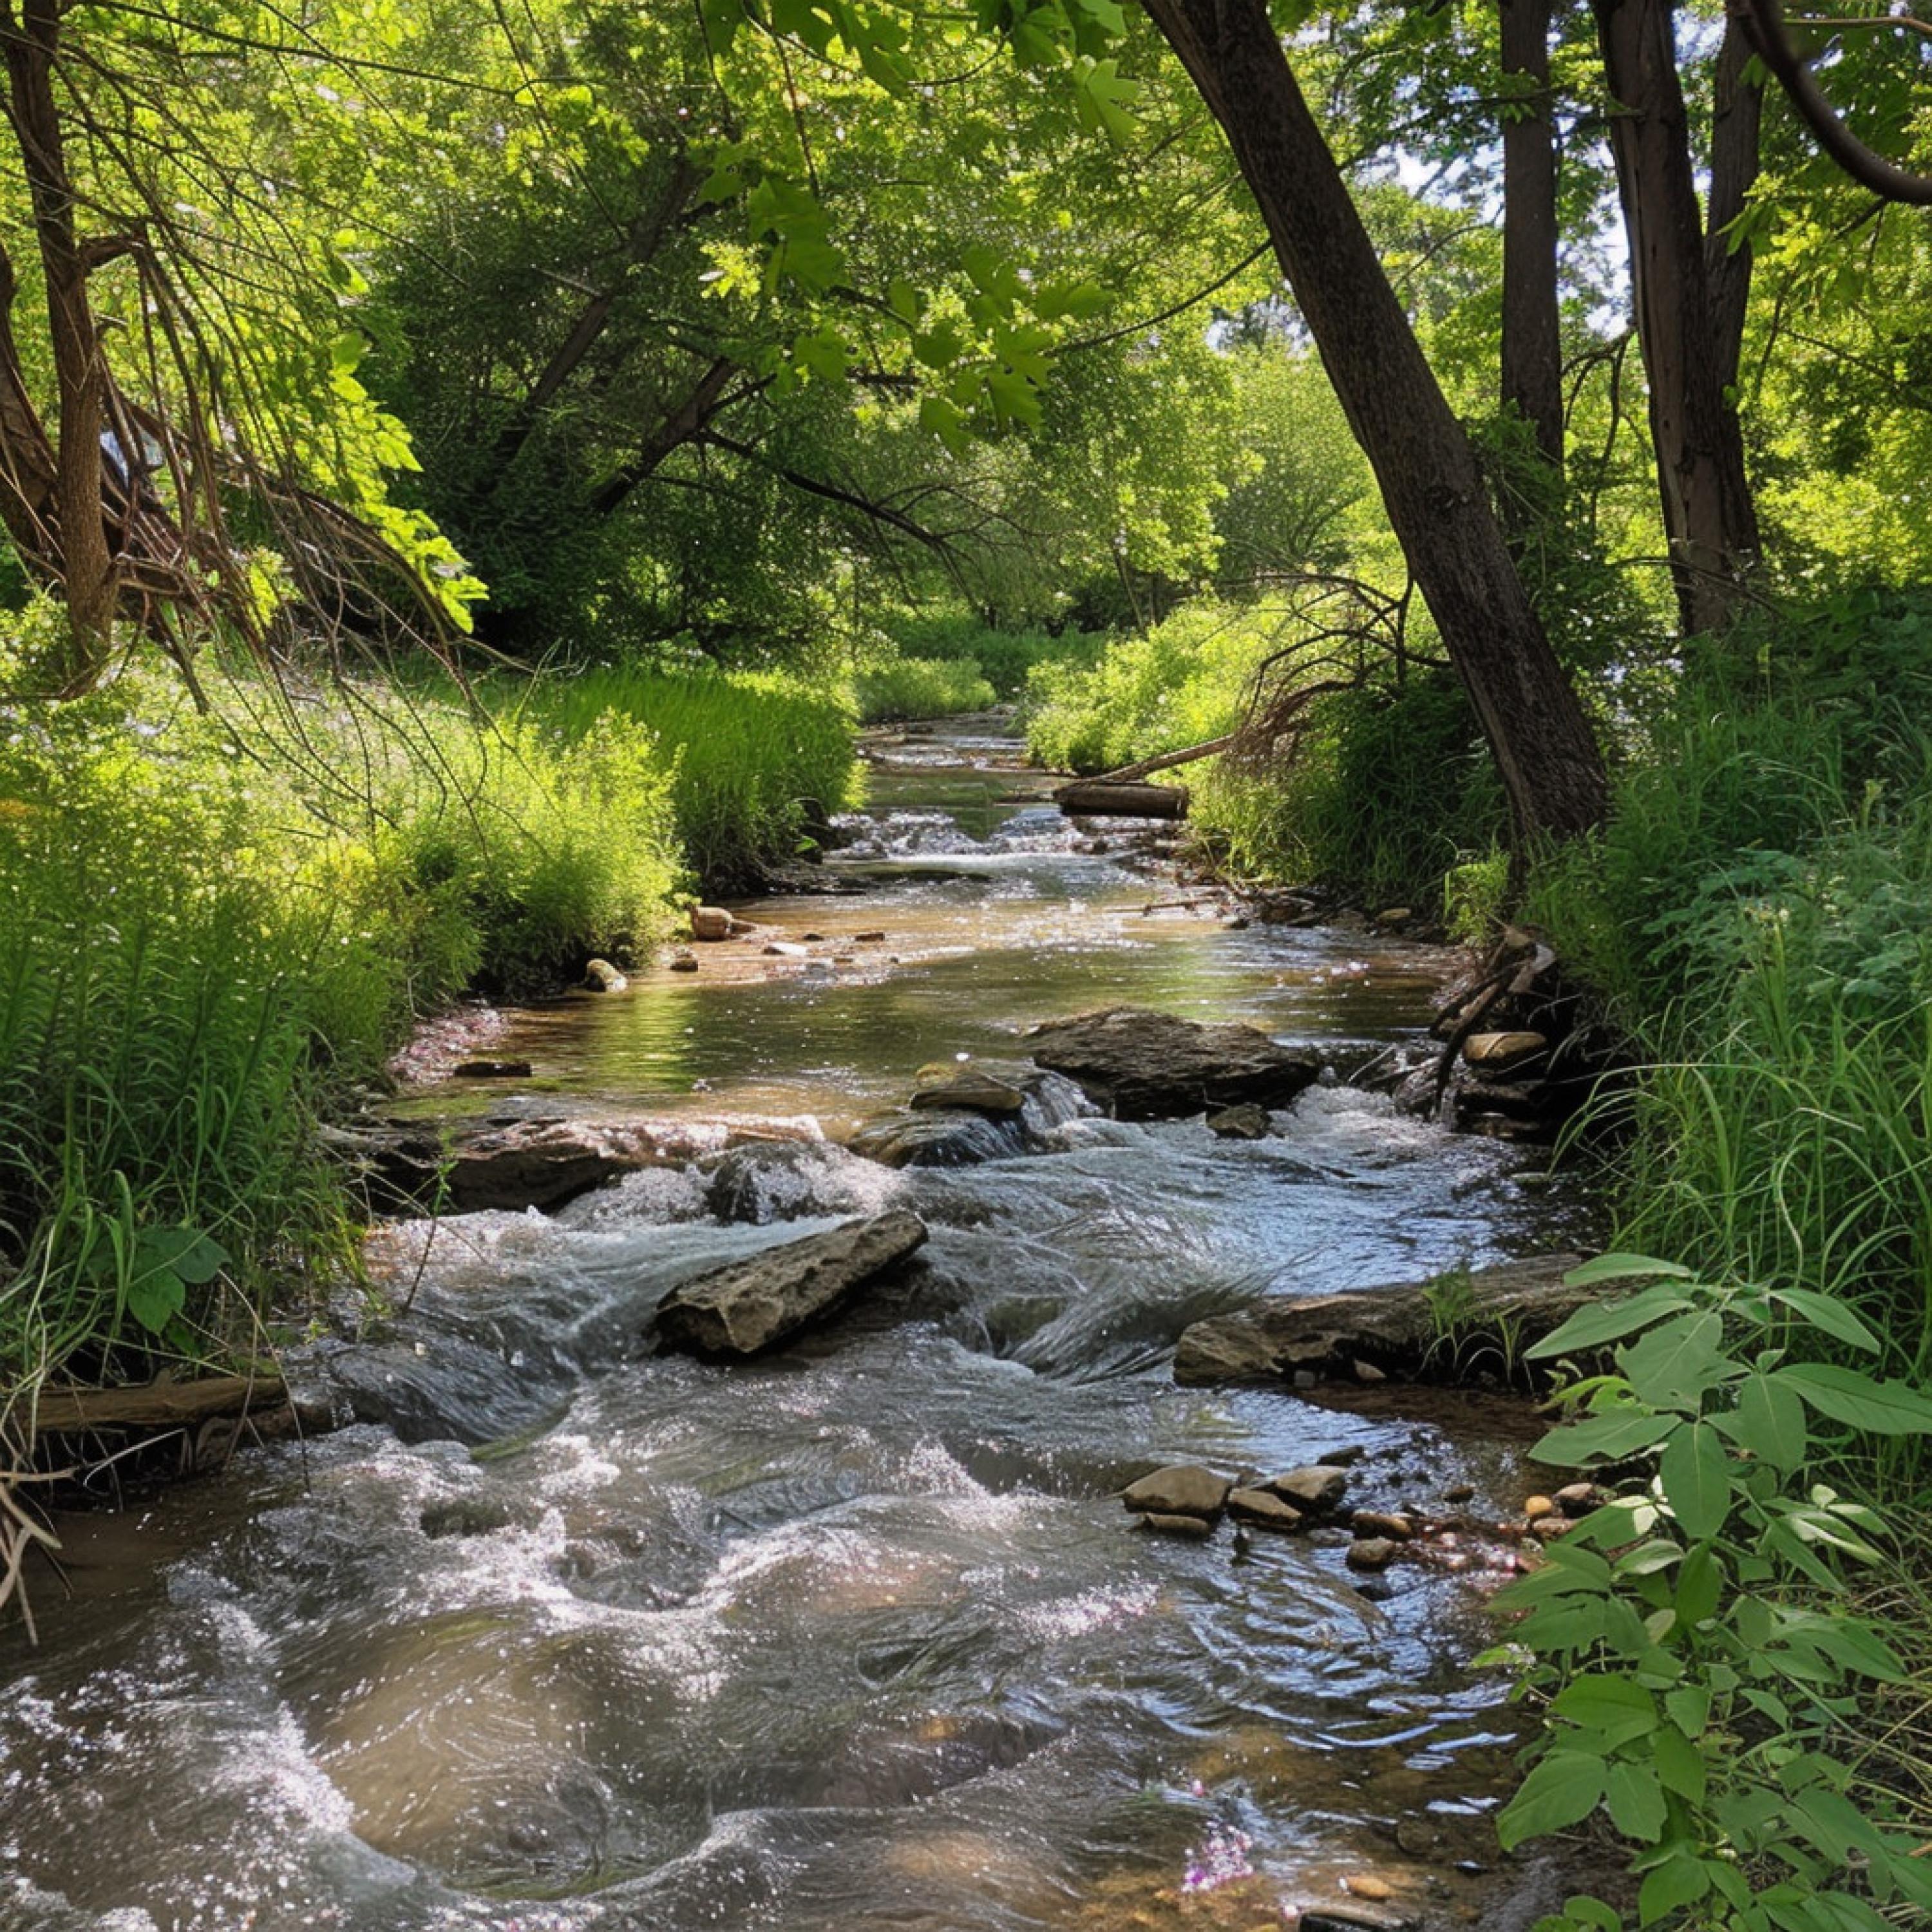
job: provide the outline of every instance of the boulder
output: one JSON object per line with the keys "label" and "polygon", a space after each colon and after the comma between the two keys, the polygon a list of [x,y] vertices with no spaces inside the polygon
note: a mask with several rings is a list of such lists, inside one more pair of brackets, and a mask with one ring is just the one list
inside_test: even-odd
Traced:
{"label": "boulder", "polygon": [[1462,1055],[1466,1064],[1490,1074],[1504,1074],[1547,1053],[1550,1042],[1540,1032],[1525,1030],[1472,1034],[1462,1044]]}
{"label": "boulder", "polygon": [[626,976],[611,962],[601,958],[591,958],[584,969],[584,984],[586,989],[599,993],[620,992],[627,989],[628,983]]}
{"label": "boulder", "polygon": [[1040,1066],[1069,1076],[1120,1120],[1180,1118],[1200,1110],[1253,1101],[1264,1105],[1286,1102],[1316,1081],[1320,1057],[1310,1048],[1282,1046],[1258,1029],[1238,1022],[1208,1025],[1144,1009],[1118,1007],[1040,1024],[1026,1035],[1033,1058]]}
{"label": "boulder", "polygon": [[850,1221],[832,1230],[782,1244],[742,1262],[727,1264],[681,1282],[660,1303],[657,1313],[658,1334],[668,1344],[708,1354],[748,1355],[768,1348],[836,1306],[859,1286],[915,1251],[928,1238],[926,1226],[916,1214],[896,1210],[877,1216]]}
{"label": "boulder", "polygon": [[1234,1486],[1232,1481],[1198,1466],[1173,1466],[1154,1472],[1132,1483],[1122,1494],[1124,1505],[1130,1510],[1161,1514],[1190,1516],[1211,1520],[1219,1517]]}
{"label": "boulder", "polygon": [[698,941],[712,943],[728,940],[732,935],[734,922],[732,915],[724,908],[701,904],[692,909],[689,922],[691,938]]}
{"label": "boulder", "polygon": [[790,1120],[659,1118],[531,1120],[449,1136],[433,1123],[396,1132],[335,1130],[328,1136],[331,1146],[355,1169],[372,1212],[387,1213],[434,1208],[445,1211],[548,1209],[630,1172],[650,1166],[679,1166],[751,1141],[821,1140],[816,1120],[800,1116]]}
{"label": "boulder", "polygon": [[1428,1282],[1398,1283],[1330,1295],[1274,1297],[1190,1325],[1179,1338],[1174,1366],[1176,1381],[1192,1384],[1281,1381],[1331,1375],[1353,1381],[1364,1362],[1396,1378],[1451,1382],[1486,1336],[1517,1358],[1525,1346],[1551,1332],[1592,1297],[1591,1289],[1566,1288],[1563,1277],[1582,1259],[1574,1253],[1558,1253],[1498,1264],[1468,1274],[1455,1297],[1455,1347],[1443,1347],[1442,1304]]}
{"label": "boulder", "polygon": [[1348,1478],[1346,1470],[1330,1465],[1311,1465],[1285,1472],[1269,1480],[1263,1486],[1307,1514],[1332,1512],[1346,1490]]}
{"label": "boulder", "polygon": [[1284,1499],[1262,1489],[1238,1488],[1229,1492],[1226,1505],[1228,1514],[1240,1522],[1284,1532],[1294,1532],[1302,1526],[1304,1514]]}
{"label": "boulder", "polygon": [[1272,1129],[1268,1110],[1255,1102],[1245,1102],[1208,1114],[1204,1124],[1218,1137],[1257,1140],[1268,1137]]}
{"label": "boulder", "polygon": [[699,962],[695,955],[687,948],[679,948],[673,952],[668,962],[668,970],[674,973],[697,973],[699,970]]}
{"label": "boulder", "polygon": [[526,1078],[532,1075],[532,1064],[526,1060],[477,1059],[460,1062],[451,1070],[452,1077],[469,1078]]}

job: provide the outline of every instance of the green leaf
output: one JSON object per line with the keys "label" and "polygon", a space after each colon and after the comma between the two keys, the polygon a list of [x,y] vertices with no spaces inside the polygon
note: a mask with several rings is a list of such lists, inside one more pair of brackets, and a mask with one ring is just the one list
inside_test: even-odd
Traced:
{"label": "green leaf", "polygon": [[1551,1751],[1538,1761],[1498,1820],[1498,1833],[1505,1850],[1513,1850],[1527,1839],[1565,1828],[1587,1816],[1604,1797],[1607,1769],[1602,1759],[1589,1753],[1560,1750]]}
{"label": "green leaf", "polygon": [[1682,1852],[1655,1868],[1645,1877],[1639,1892],[1640,1924],[1647,1926],[1703,1898],[1711,1888],[1711,1878],[1700,1858]]}
{"label": "green leaf", "polygon": [[1606,1748],[1612,1749],[1648,1734],[1656,1728],[1659,1720],[1652,1694],[1621,1676],[1589,1673],[1574,1678],[1552,1700],[1552,1710],[1574,1724],[1600,1734]]}
{"label": "green leaf", "polygon": [[1881,1348],[1880,1338],[1850,1306],[1839,1299],[1812,1291],[1795,1288],[1774,1288],[1769,1291],[1770,1297],[1802,1316],[1808,1324],[1849,1346],[1876,1353]]}
{"label": "green leaf", "polygon": [[1793,1469],[1802,1465],[1810,1436],[1802,1403],[1792,1388],[1767,1375],[1757,1373],[1747,1378],[1739,1390],[1737,1411],[1727,1421],[1728,1432],[1739,1445],[1782,1472]]}
{"label": "green leaf", "polygon": [[1638,1451],[1653,1448],[1681,1426],[1675,1418],[1656,1415],[1647,1409],[1621,1408],[1549,1432],[1538,1442],[1531,1452],[1535,1460],[1562,1468],[1580,1468],[1594,1460],[1619,1461]]}
{"label": "green leaf", "polygon": [[1688,1313],[1652,1330],[1636,1342],[1618,1352],[1618,1364],[1640,1400],[1656,1408],[1697,1414],[1706,1395],[1740,1372],[1738,1365],[1723,1348],[1723,1318],[1712,1310]]}
{"label": "green leaf", "polygon": [[921,399],[919,422],[922,430],[935,436],[955,457],[963,454],[970,439],[967,421],[962,412],[943,398],[929,395]]}
{"label": "green leaf", "polygon": [[186,1298],[186,1285],[180,1276],[170,1269],[160,1267],[130,1281],[126,1291],[127,1310],[148,1333],[160,1336],[182,1308]]}
{"label": "green leaf", "polygon": [[[1540,1359],[1591,1351],[1685,1309],[1685,1297],[1680,1289],[1661,1285],[1615,1301],[1592,1305],[1577,1312],[1546,1336],[1524,1351],[1528,1358]],[[1594,1262],[1565,1279],[1571,1283]]]}
{"label": "green leaf", "polygon": [[1831,1364],[1799,1364],[1777,1370],[1771,1379],[1796,1390],[1810,1407],[1833,1420],[1878,1434],[1900,1435],[1932,1432],[1932,1402],[1908,1385],[1896,1381],[1880,1382],[1858,1372]]}
{"label": "green leaf", "polygon": [[1652,1741],[1652,1748],[1664,1787],[1683,1798],[1693,1806],[1702,1807],[1707,1795],[1708,1772],[1703,1753],[1674,1726],[1660,1727]]}
{"label": "green leaf", "polygon": [[1646,1844],[1654,1844],[1661,1835],[1668,1814],[1667,1802],[1657,1773],[1652,1767],[1635,1760],[1620,1760],[1610,1765],[1606,1778],[1606,1800],[1612,1822],[1625,1836]]}
{"label": "green leaf", "polygon": [[1564,1278],[1566,1286],[1592,1286],[1604,1280],[1662,1276],[1686,1280],[1695,1280],[1695,1271],[1679,1264],[1657,1258],[1621,1251],[1599,1256],[1568,1272]]}
{"label": "green leaf", "polygon": [[1723,1567],[1708,1544],[1701,1542],[1686,1556],[1678,1576],[1675,1601],[1678,1618],[1687,1625],[1694,1626],[1711,1617],[1717,1610],[1724,1580]]}
{"label": "green leaf", "polygon": [[1701,1542],[1720,1534],[1730,1514],[1732,1498],[1730,1462],[1718,1431],[1700,1420],[1678,1432],[1665,1448],[1658,1469],[1664,1495],[1686,1533]]}
{"label": "green leaf", "polygon": [[1701,1735],[1709,1721],[1711,1692],[1694,1684],[1666,1693],[1664,1700],[1667,1715],[1688,1738],[1694,1738]]}

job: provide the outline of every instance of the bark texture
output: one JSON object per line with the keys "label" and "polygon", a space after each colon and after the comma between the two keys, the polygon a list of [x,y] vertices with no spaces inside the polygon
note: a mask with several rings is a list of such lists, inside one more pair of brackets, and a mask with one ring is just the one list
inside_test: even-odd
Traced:
{"label": "bark texture", "polygon": [[1568,837],[1600,823],[1607,805],[1601,756],[1580,706],[1534,614],[1484,490],[1469,443],[1429,368],[1260,0],[1142,0],[1147,12],[1180,58],[1224,132],[1260,208],[1276,256],[1355,434],[1376,474],[1390,519],[1448,652],[1468,691],[1510,800],[1519,848],[1539,835]]}
{"label": "bark texture", "polygon": [[1534,429],[1538,448],[1548,462],[1560,469],[1564,453],[1558,302],[1556,156],[1551,119],[1549,46],[1552,0],[1499,0],[1503,74],[1515,88],[1502,128],[1504,206],[1501,390],[1504,406],[1514,404]]}
{"label": "bark texture", "polygon": [[[1594,0],[1600,44],[1614,104],[1610,133],[1628,242],[1638,333],[1646,368],[1662,512],[1684,632],[1720,632],[1733,616],[1741,585],[1759,556],[1760,541],[1734,400],[1726,392],[1730,376],[1719,345],[1669,0]],[[1742,299],[1727,276],[1724,296],[1735,307]],[[1746,122],[1732,120],[1732,141],[1746,130]],[[1725,191],[1742,194],[1729,178]]]}

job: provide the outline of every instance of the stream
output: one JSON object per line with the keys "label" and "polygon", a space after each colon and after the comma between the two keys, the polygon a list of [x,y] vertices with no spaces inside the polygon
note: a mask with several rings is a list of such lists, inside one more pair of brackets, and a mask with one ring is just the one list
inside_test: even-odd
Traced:
{"label": "stream", "polygon": [[[1268,1472],[1352,1451],[1351,1502],[1436,1508],[1459,1485],[1491,1515],[1520,1506],[1526,1420],[1509,1404],[1442,1400],[1426,1414],[1174,1384],[1172,1346],[1186,1324],[1259,1293],[1326,1292],[1565,1245],[1582,1210],[1529,1149],[1445,1132],[1339,1081],[1310,1089],[1259,1142],[1218,1140],[1199,1120],[1128,1126],[1061,1106],[1043,1151],[964,1167],[891,1169],[846,1152],[840,1137],[938,1058],[1018,1052],[1027,1023],[1126,1002],[1318,1042],[1344,1070],[1423,1034],[1448,956],[1363,932],[1234,926],[1141,854],[1130,829],[1063,822],[998,717],[873,738],[872,802],[825,868],[867,889],[739,908],[796,946],[700,946],[698,969],[507,1016],[488,1051],[532,1063],[526,1080],[431,1083],[412,1108],[523,1119],[596,1109],[782,1119],[804,1136],[632,1175],[550,1214],[491,1213],[385,1226],[369,1246],[392,1318],[317,1350],[320,1366],[391,1400],[391,1420],[260,1450],[123,1514],[69,1522],[70,1594],[39,1583],[40,1648],[0,1633],[0,1932],[536,1932],[770,1927],[793,1932],[1288,1926],[1302,1912],[1366,1925],[1492,1924],[1512,1882],[1491,1825],[1518,1733],[1503,1676],[1474,1670],[1494,1574],[1414,1561],[1364,1580],[1344,1567],[1345,1532],[1186,1543],[1132,1532],[1117,1492],[1163,1462]],[[892,1284],[755,1365],[722,1367],[650,1352],[650,1313],[668,1286],[704,1267],[892,1205],[916,1210],[932,1239]],[[1344,1885],[1366,1874],[1388,1895],[1370,1904]]]}

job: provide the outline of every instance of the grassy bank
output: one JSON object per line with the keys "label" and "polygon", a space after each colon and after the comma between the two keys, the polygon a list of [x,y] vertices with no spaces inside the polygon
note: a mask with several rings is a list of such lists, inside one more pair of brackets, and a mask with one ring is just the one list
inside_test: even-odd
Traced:
{"label": "grassy bank", "polygon": [[[1094,662],[1048,662],[1031,672],[1027,698],[1030,747],[1047,764],[1084,772],[1100,772],[1216,739],[1250,722],[1259,694],[1261,716],[1276,718],[1242,757],[1216,756],[1175,773],[1190,787],[1190,828],[1200,856],[1237,879],[1295,883],[1332,882],[1371,904],[1439,905],[1451,869],[1491,854],[1507,823],[1502,796],[1460,688],[1440,672],[1412,664],[1403,676],[1370,660],[1326,667],[1304,620],[1261,607],[1200,602],[1189,605],[1148,633],[1115,638]],[[1284,694],[1324,683],[1336,685],[1284,712]]]}
{"label": "grassy bank", "polygon": [[[1574,1382],[1570,1421],[1539,1452],[1559,1466],[1619,1473],[1618,1497],[1552,1553],[1560,1560],[1508,1593],[1533,1694],[1550,1700],[1542,1755],[1504,1821],[1510,1840],[1600,1818],[1630,1845],[1642,1919],[1750,1932],[1916,1923],[1932,1904],[1919,1845],[1932,1796],[1924,1718],[1932,1702],[1925,1559],[1906,1526],[1921,1515],[1932,1408],[1924,1390],[1932,1342],[1932,597],[1863,595],[1696,652],[1621,773],[1609,828],[1538,869],[1528,910],[1600,990],[1646,1067],[1599,1112],[1612,1138],[1619,1250],[1652,1258],[1607,1266],[1608,1290],[1638,1292],[1582,1316],[1551,1354],[1608,1350],[1607,1374]],[[1562,1926],[1615,1924],[1588,1901],[1573,1901]],[[1648,1486],[1628,1479],[1633,1456],[1652,1473]]]}
{"label": "grassy bank", "polygon": [[376,682],[286,689],[250,676],[206,676],[213,711],[199,716],[172,679],[130,673],[87,700],[0,704],[0,1428],[20,1437],[40,1381],[57,1373],[100,1382],[146,1379],[162,1365],[248,1359],[262,1343],[265,1312],[314,1264],[352,1262],[346,1208],[317,1129],[357,1084],[374,1078],[413,1019],[470,988],[514,995],[574,980],[593,952],[628,959],[669,929],[693,876],[728,877],[796,850],[810,817],[846,802],[854,770],[848,704],[770,678],[669,680],[613,672],[499,693],[494,718],[445,694]]}
{"label": "grassy bank", "polygon": [[668,771],[676,839],[688,869],[709,888],[722,891],[754,886],[767,867],[797,858],[810,842],[812,826],[859,802],[861,774],[851,742],[858,712],[842,683],[777,672],[674,674],[621,664],[586,668],[566,676],[484,682],[480,694],[496,716],[570,746],[608,728],[608,719],[626,719],[649,733]]}

